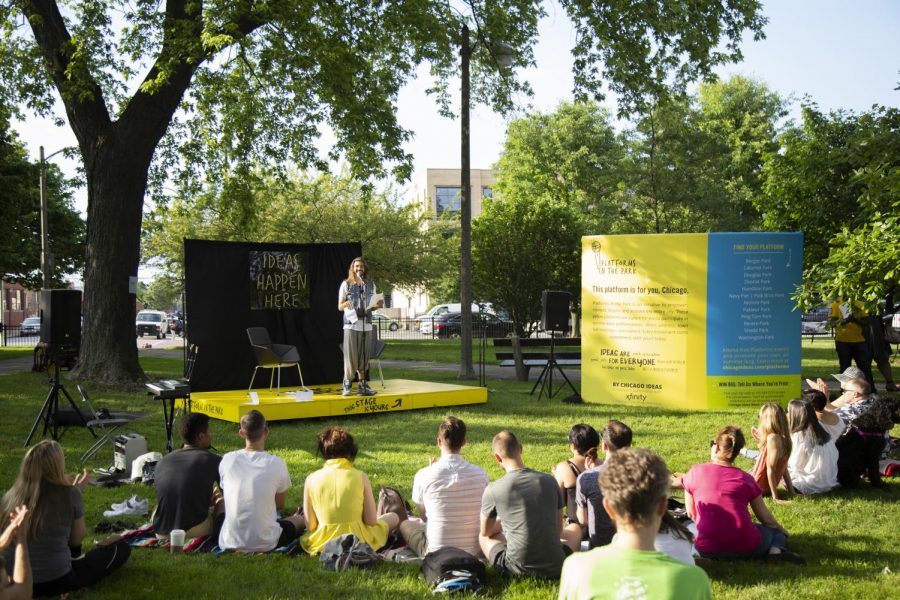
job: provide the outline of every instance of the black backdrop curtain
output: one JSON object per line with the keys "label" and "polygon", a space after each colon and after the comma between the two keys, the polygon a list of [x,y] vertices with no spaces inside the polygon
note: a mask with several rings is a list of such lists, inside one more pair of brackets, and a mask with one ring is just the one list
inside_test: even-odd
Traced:
{"label": "black backdrop curtain", "polygon": [[[353,258],[361,255],[360,243],[318,244],[245,243],[185,239],[186,330],[189,344],[197,344],[198,352],[191,380],[192,391],[209,391],[247,388],[256,363],[245,328],[259,326],[267,328],[273,342],[294,345],[298,348],[305,384],[312,385],[339,383],[343,377],[343,363],[339,345],[342,341],[342,315],[337,309],[338,290]],[[291,298],[284,294],[277,294],[278,298],[288,298],[287,304],[309,306],[305,308],[260,308],[258,275],[262,256],[303,256],[303,264],[279,281],[276,273],[274,286],[291,285],[299,279],[304,283],[301,292]],[[298,386],[299,382],[296,369],[282,369],[282,386]],[[269,370],[261,370],[253,387],[268,388]],[[287,271],[283,262],[273,267],[286,273],[295,267],[288,258]]]}

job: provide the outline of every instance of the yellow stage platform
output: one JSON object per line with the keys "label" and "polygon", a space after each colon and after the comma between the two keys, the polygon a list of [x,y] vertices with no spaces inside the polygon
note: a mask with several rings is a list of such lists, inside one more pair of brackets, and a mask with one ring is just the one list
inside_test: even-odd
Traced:
{"label": "yellow stage platform", "polygon": [[191,394],[191,410],[209,415],[214,418],[237,423],[244,414],[254,409],[260,410],[269,421],[401,411],[437,407],[487,403],[487,388],[400,379],[388,379],[383,388],[380,381],[369,382],[378,395],[367,397],[354,396],[342,397],[340,385],[312,387],[312,400],[295,400],[296,388],[282,389],[280,395],[266,389],[254,390],[259,398],[259,404],[252,404],[247,390],[237,390],[206,392],[195,392]]}

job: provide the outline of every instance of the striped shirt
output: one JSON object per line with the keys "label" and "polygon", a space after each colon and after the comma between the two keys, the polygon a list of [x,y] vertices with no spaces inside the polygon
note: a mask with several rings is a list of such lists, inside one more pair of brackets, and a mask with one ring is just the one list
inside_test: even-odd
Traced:
{"label": "striped shirt", "polygon": [[484,469],[469,463],[457,454],[443,455],[433,464],[418,471],[414,478],[412,496],[414,503],[425,506],[426,518],[426,536],[428,544],[427,553],[445,546],[460,548],[476,556],[480,553],[478,538],[482,495],[488,483],[488,476]]}

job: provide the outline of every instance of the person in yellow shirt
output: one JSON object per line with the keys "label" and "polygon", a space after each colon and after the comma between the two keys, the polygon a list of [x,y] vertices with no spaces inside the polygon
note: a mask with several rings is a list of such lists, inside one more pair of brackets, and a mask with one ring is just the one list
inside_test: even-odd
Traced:
{"label": "person in yellow shirt", "polygon": [[378,550],[387,542],[389,534],[398,527],[401,518],[395,513],[390,511],[378,517],[370,480],[366,474],[353,465],[358,449],[351,434],[343,427],[329,427],[318,435],[318,452],[326,459],[322,468],[312,473],[306,478],[304,486],[303,506],[309,530],[300,539],[301,546],[309,554],[318,555],[329,541],[347,533],[352,533],[361,541],[368,543],[374,550]]}
{"label": "person in yellow shirt", "polygon": [[839,359],[839,368],[842,373],[854,362],[863,373],[871,388],[875,389],[874,381],[871,367],[873,358],[864,332],[868,315],[861,303],[857,301],[851,302],[840,299],[832,301],[829,319],[835,326],[834,335],[836,351]]}

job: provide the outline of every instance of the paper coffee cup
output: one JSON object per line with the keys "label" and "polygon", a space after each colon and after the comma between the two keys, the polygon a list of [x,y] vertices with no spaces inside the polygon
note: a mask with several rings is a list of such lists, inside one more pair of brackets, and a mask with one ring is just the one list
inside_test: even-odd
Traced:
{"label": "paper coffee cup", "polygon": [[185,531],[181,529],[174,529],[169,532],[170,548],[170,553],[180,552],[183,550],[185,539]]}

